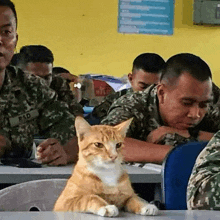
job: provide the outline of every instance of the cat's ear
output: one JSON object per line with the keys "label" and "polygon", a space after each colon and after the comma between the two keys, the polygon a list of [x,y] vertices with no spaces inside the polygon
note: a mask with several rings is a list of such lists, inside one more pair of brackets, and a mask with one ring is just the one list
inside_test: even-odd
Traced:
{"label": "cat's ear", "polygon": [[133,119],[134,118],[131,118],[127,120],[113,127],[115,127],[120,132],[122,136],[126,136],[126,134]]}
{"label": "cat's ear", "polygon": [[84,134],[89,132],[91,130],[91,126],[83,117],[79,116],[77,116],[75,120],[75,125],[77,137],[81,140],[79,141],[82,141],[84,137]]}

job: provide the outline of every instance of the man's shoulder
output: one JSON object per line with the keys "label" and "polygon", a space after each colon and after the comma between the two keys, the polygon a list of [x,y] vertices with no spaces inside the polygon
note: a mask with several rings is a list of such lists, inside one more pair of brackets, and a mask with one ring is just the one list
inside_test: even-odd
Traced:
{"label": "man's shoulder", "polygon": [[134,92],[132,88],[127,88],[129,89],[124,89],[117,92],[113,94],[115,98],[116,99],[117,99],[125,95],[132,94]]}
{"label": "man's shoulder", "polygon": [[12,82],[15,81],[22,81],[24,78],[25,73],[19,68],[18,68],[14,66],[7,66],[6,71],[6,72],[8,76],[11,80]]}
{"label": "man's shoulder", "polygon": [[50,83],[50,88],[51,88],[56,91],[58,91],[71,90],[69,85],[67,81],[63,78],[62,77],[57,75],[53,75],[51,85]]}
{"label": "man's shoulder", "polygon": [[220,102],[220,90],[218,86],[216,85],[214,84],[216,83],[212,83],[212,87],[213,97],[213,104],[216,104]]}
{"label": "man's shoulder", "polygon": [[62,78],[63,77],[57,75],[53,75],[52,78],[52,80],[51,85],[52,83],[55,84],[62,85],[63,84],[67,81],[66,80]]}
{"label": "man's shoulder", "polygon": [[43,84],[43,85],[45,84],[44,80],[39,77],[32,74],[27,73],[23,71],[19,68],[12,66],[8,66],[7,68],[7,72],[11,80],[17,82],[15,81],[19,81],[27,85],[28,86],[33,86],[31,85],[35,86],[37,84]]}
{"label": "man's shoulder", "polygon": [[46,96],[53,97],[54,95],[54,91],[49,88],[46,83],[45,80],[39,77],[32,74],[27,73],[23,72],[20,68],[16,68],[12,66],[8,66],[10,67],[7,67],[7,74],[11,81],[12,85],[15,90],[19,89],[25,91],[25,93],[30,95],[32,97],[34,96],[39,97],[41,93],[43,95],[42,97]]}
{"label": "man's shoulder", "polygon": [[118,101],[114,102],[118,104],[129,105],[135,106],[139,105],[142,106],[149,102],[149,100],[154,99],[156,94],[155,91],[156,87],[154,85],[150,86],[150,87],[143,91],[132,92],[128,92],[116,100]]}
{"label": "man's shoulder", "polygon": [[202,121],[198,126],[200,128],[205,131],[211,132],[215,132],[214,133],[218,131],[220,127],[220,90],[218,86],[217,86],[213,83],[212,93],[213,97],[213,102],[211,103],[210,104],[208,111]]}
{"label": "man's shoulder", "polygon": [[148,117],[149,114],[152,108],[152,104],[150,103],[157,103],[153,101],[156,97],[155,96],[156,94],[154,90],[154,89],[153,85],[152,87],[144,91],[140,92],[134,92],[130,94],[126,94],[121,97],[114,102],[111,106],[108,112],[108,114],[106,118],[111,121],[114,117],[117,120],[116,118],[119,118],[124,116],[133,115],[137,118],[141,120],[144,118]]}

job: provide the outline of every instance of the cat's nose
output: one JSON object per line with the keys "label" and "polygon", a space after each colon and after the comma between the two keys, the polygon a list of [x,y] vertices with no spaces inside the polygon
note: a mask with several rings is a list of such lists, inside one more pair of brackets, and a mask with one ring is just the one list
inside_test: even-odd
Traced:
{"label": "cat's nose", "polygon": [[117,157],[117,155],[111,155],[109,156],[112,161],[115,161]]}

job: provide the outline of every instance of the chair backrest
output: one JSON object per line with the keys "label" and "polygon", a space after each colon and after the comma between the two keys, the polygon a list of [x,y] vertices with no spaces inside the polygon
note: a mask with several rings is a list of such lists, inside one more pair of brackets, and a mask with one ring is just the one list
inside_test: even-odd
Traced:
{"label": "chair backrest", "polygon": [[167,210],[187,210],[186,197],[186,193],[188,181],[190,176],[196,159],[199,154],[202,150],[207,144],[207,142],[191,142],[184,144],[180,145],[172,149],[167,155],[163,163],[162,168],[162,197],[164,205]]}
{"label": "chair backrest", "polygon": [[0,190],[0,211],[52,211],[55,203],[58,197],[61,193],[65,186],[68,179],[45,179],[43,180],[39,180],[26,182],[14,185]]}

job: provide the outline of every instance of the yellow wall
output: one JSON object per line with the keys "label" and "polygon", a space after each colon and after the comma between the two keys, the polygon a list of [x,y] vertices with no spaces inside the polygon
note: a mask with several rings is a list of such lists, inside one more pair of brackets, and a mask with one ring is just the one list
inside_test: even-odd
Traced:
{"label": "yellow wall", "polygon": [[62,66],[70,70],[72,73],[77,75],[87,73],[99,73],[117,76],[121,76],[128,73],[131,69],[132,63],[135,57],[141,53],[146,52],[154,52],[160,54],[165,60],[176,53],[185,52],[190,52],[198,55],[208,63],[212,69],[214,82],[220,86],[220,63],[218,59],[220,58],[220,27],[206,27],[193,25],[192,20],[193,5],[193,0],[175,0],[175,24],[174,35],[170,36],[123,34],[117,33],[117,26],[118,0],[18,0],[14,0],[18,14],[18,26],[19,40],[17,50],[24,45],[31,44],[41,44],[46,46],[53,51],[55,58],[54,66]]}

